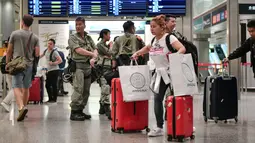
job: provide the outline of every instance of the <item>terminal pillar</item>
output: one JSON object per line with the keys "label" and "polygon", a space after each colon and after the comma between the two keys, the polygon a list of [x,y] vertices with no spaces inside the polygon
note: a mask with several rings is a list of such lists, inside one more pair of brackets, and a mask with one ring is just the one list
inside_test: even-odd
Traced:
{"label": "terminal pillar", "polygon": [[197,48],[198,52],[198,62],[208,63],[209,61],[209,43],[208,39],[210,38],[210,34],[194,34],[193,39],[193,44],[196,45],[198,49]]}
{"label": "terminal pillar", "polygon": [[[0,3],[0,8],[1,6],[0,10],[1,18],[0,24],[1,23],[0,25],[1,31],[0,31],[2,35],[1,42],[4,40],[7,40],[10,35],[15,29],[15,24],[14,11],[15,13],[14,8],[14,1],[12,0],[1,0]],[[2,45],[1,43],[0,48]],[[1,34],[0,36],[1,38]]]}
{"label": "terminal pillar", "polygon": [[[227,40],[229,51],[230,53],[237,49],[240,45],[239,38],[240,34],[239,36],[239,7],[238,0],[227,0],[227,15],[228,13],[227,22]],[[240,63],[240,57],[239,59],[233,60],[230,62],[229,69],[230,74],[236,76],[238,81],[238,87],[240,87],[241,72]],[[239,97],[240,99],[240,96]]]}

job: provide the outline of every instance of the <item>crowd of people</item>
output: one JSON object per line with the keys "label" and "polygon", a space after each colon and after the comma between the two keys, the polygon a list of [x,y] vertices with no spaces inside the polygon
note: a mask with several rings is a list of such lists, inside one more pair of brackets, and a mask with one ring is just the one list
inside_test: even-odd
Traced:
{"label": "crowd of people", "polygon": [[[96,44],[84,29],[86,28],[85,19],[82,17],[77,17],[75,21],[76,27],[76,33],[69,36],[68,45],[72,54],[72,58],[75,62],[75,71],[73,77],[73,88],[74,90],[71,96],[71,104],[70,102],[71,112],[70,119],[76,121],[82,121],[86,119],[90,119],[92,117],[82,112],[87,104],[90,93],[91,77],[91,68],[95,67],[95,63],[98,65],[102,65],[105,73],[113,71],[116,71],[118,66],[129,65],[131,57],[137,58],[141,55],[143,57],[138,60],[139,64],[146,64],[149,58],[148,57],[157,54],[152,52],[154,48],[161,50],[163,55],[169,52],[165,43],[165,39],[168,33],[173,33],[176,25],[176,17],[172,16],[166,17],[163,14],[152,19],[151,24],[151,31],[153,35],[155,35],[156,40],[152,43],[146,46],[141,37],[135,35],[135,27],[134,22],[128,21],[123,24],[124,34],[114,38],[114,42],[107,43],[110,39],[111,30],[107,29],[104,29],[100,32],[98,40],[101,40]],[[59,64],[63,62],[63,57],[61,57],[55,46],[56,41],[53,39],[49,39],[47,49],[40,56],[39,38],[29,30],[29,29],[33,22],[33,17],[29,15],[24,15],[22,19],[22,29],[13,32],[10,37],[6,58],[6,64],[10,62],[11,58],[15,58],[20,56],[24,57],[28,67],[22,72],[12,76],[8,76],[8,83],[9,89],[12,89],[18,106],[19,114],[16,121],[23,121],[28,111],[27,105],[32,78],[33,72],[33,62],[36,58],[45,56],[47,61],[46,87],[49,98],[49,103],[54,103],[57,101],[58,89],[57,78],[59,74]],[[168,84],[161,80],[159,96],[155,96],[154,105],[155,103],[155,113],[157,121],[157,129],[153,130],[148,134],[151,136],[155,136],[163,134],[163,101],[166,89]],[[100,106],[99,114],[106,114],[110,120],[111,119],[110,98],[111,89],[108,81],[102,75],[98,81],[101,88],[101,97],[99,102]],[[171,35],[170,37],[171,45],[180,53],[185,53],[185,48],[178,40],[175,36]],[[3,107],[11,103],[4,100],[2,103]],[[34,50],[36,54],[32,54]],[[8,72],[8,65],[6,69]],[[168,70],[166,68],[162,70]]]}
{"label": "crowd of people", "polygon": [[[175,52],[180,53],[185,53],[186,50],[184,46],[178,39],[183,36],[175,30],[176,24],[176,17],[171,15],[170,16],[160,15],[153,18],[150,23],[151,32],[155,37],[153,41],[145,44],[141,38],[135,34],[135,24],[131,21],[127,21],[123,24],[124,34],[114,38],[114,42],[109,42],[111,33],[110,29],[104,29],[100,32],[98,40],[101,40],[96,44],[85,30],[86,24],[84,17],[77,17],[75,21],[76,33],[70,35],[68,42],[68,46],[72,54],[72,59],[75,63],[75,70],[73,76],[73,91],[70,104],[71,110],[70,120],[77,121],[83,121],[91,118],[91,115],[86,115],[83,111],[87,104],[90,93],[92,68],[96,68],[96,65],[101,65],[103,68],[103,74],[116,71],[118,66],[129,65],[131,58],[137,59],[139,64],[146,64],[149,59],[148,56],[155,64],[155,74],[164,73],[168,73],[169,68],[168,59],[164,57],[159,63],[155,58]],[[29,15],[24,15],[22,19],[22,29],[14,31],[11,35],[8,46],[8,50],[6,56],[6,63],[8,64],[12,58],[20,57],[25,57],[27,68],[23,71],[12,76],[8,76],[8,87],[13,90],[18,107],[19,113],[16,121],[23,121],[28,111],[27,105],[33,72],[33,62],[36,58],[45,56],[47,61],[47,70],[46,87],[49,97],[49,101],[47,102],[53,103],[57,102],[58,89],[58,81],[56,77],[63,73],[59,66],[64,60],[56,49],[55,45],[56,41],[53,39],[48,39],[48,47],[40,56],[39,38],[29,30],[29,29],[33,22],[33,17]],[[169,76],[162,76],[158,82],[160,83],[154,92],[156,94],[154,97],[154,110],[158,127],[149,132],[148,136],[160,136],[164,134],[163,127],[164,122],[163,117],[163,102],[166,91],[170,83]],[[111,92],[111,86],[108,80],[104,76],[100,76],[98,80],[101,90],[101,95],[99,103],[100,107],[99,114],[105,114],[111,120],[110,98]],[[229,60],[239,57],[253,48],[240,48],[223,61],[227,62]],[[247,25],[249,26],[251,35],[254,39],[254,30],[255,24],[253,20]],[[168,47],[165,39],[169,37],[169,41],[174,51],[170,51]],[[4,100],[1,105],[5,106],[10,103]],[[6,69],[8,72],[8,65]]]}

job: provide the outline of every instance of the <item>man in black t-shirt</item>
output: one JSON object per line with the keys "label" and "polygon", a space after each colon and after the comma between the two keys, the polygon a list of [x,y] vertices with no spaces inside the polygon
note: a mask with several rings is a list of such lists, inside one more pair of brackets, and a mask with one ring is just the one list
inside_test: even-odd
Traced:
{"label": "man in black t-shirt", "polygon": [[255,73],[255,19],[252,20],[247,23],[248,31],[251,37],[246,40],[241,46],[241,47],[238,48],[230,54],[229,54],[228,58],[226,58],[222,61],[225,62],[229,62],[231,60],[244,56],[247,52],[251,51],[251,55],[250,55],[252,67],[253,69],[253,73]]}

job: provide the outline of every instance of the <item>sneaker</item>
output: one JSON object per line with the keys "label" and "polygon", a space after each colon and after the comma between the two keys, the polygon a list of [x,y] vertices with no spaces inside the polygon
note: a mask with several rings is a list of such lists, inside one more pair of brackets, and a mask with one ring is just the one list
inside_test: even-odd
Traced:
{"label": "sneaker", "polygon": [[148,133],[148,136],[151,137],[163,136],[164,134],[164,132],[162,128],[157,128],[159,127],[156,128],[152,130]]}
{"label": "sneaker", "polygon": [[17,119],[17,121],[23,121],[28,111],[29,110],[25,107],[24,107],[20,110],[19,111],[19,115]]}
{"label": "sneaker", "polygon": [[1,104],[4,108],[6,112],[10,112],[10,105],[7,104],[3,102]]}

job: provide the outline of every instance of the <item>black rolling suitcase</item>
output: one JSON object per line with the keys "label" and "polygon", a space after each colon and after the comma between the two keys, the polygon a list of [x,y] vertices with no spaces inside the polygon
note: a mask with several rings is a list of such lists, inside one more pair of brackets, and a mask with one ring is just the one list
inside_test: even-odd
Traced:
{"label": "black rolling suitcase", "polygon": [[206,78],[205,83],[204,93],[203,108],[203,113],[205,122],[207,122],[207,119],[211,119],[215,121],[216,124],[219,120],[225,120],[225,122],[229,119],[235,119],[236,123],[238,120],[238,96],[237,81],[236,77],[232,76],[219,76],[215,75],[217,76],[210,76]]}

